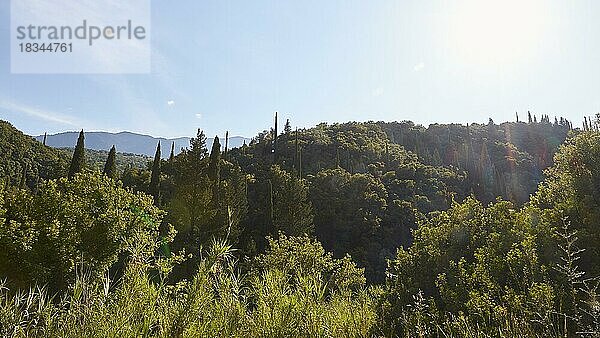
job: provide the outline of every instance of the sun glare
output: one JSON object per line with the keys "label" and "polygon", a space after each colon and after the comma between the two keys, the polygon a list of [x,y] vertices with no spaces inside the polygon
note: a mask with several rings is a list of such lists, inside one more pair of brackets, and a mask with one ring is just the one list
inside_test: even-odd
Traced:
{"label": "sun glare", "polygon": [[452,50],[461,60],[465,62],[489,65],[503,65],[528,56],[535,52],[548,24],[547,12],[542,0],[506,0],[502,1],[484,0],[465,0],[455,3],[447,32],[448,42]]}

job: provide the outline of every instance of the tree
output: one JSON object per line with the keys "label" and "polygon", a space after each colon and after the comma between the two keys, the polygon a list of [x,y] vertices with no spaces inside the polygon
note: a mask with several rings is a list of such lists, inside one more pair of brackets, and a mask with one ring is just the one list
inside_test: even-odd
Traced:
{"label": "tree", "polygon": [[197,129],[197,134],[195,138],[190,139],[190,144],[191,148],[189,151],[190,155],[199,158],[197,159],[202,159],[208,156],[208,152],[206,144],[206,137],[204,133],[201,129]]}
{"label": "tree", "polygon": [[225,139],[225,143],[224,156],[223,156],[225,160],[228,160],[228,156],[229,139],[229,133],[230,132],[226,131]]}
{"label": "tree", "polygon": [[220,173],[221,147],[218,136],[215,136],[212,146],[208,170],[208,177],[214,182],[218,182],[220,179]]}
{"label": "tree", "polygon": [[160,201],[160,191],[161,169],[161,146],[159,140],[157,147],[152,167],[152,171],[150,184],[149,189],[150,194],[154,197],[155,205],[159,205]]}
{"label": "tree", "polygon": [[284,133],[288,135],[292,132],[292,129],[291,124],[289,119],[286,119],[286,122],[284,126]]}
{"label": "tree", "polygon": [[600,255],[600,204],[600,155],[600,133],[588,131],[567,140],[554,157],[554,166],[546,170],[546,178],[531,199],[531,204],[540,210],[546,220],[556,228],[562,227],[562,217],[567,217],[569,221],[571,230],[579,232],[580,244],[585,251],[581,256],[580,267],[594,276],[600,274],[600,266],[597,260]]}
{"label": "tree", "polygon": [[117,179],[116,155],[116,149],[114,145],[113,145],[109,152],[104,168],[103,173],[107,176],[113,179]]}
{"label": "tree", "polygon": [[171,149],[169,159],[169,163],[172,164],[174,160],[175,155],[174,154],[174,149],[175,143],[173,140],[171,147]]}
{"label": "tree", "polygon": [[26,182],[27,184],[27,170],[28,165],[26,164],[24,164],[22,170],[22,174],[21,179],[19,184],[19,188],[21,189],[25,189],[27,187]]}
{"label": "tree", "polygon": [[50,294],[63,290],[75,280],[77,266],[81,264],[92,279],[97,280],[103,276],[108,268],[113,267],[120,257],[126,257],[134,254],[130,249],[134,243],[150,256],[154,256],[154,245],[158,238],[158,228],[162,218],[162,211],[152,205],[151,199],[146,195],[133,193],[123,188],[120,182],[110,179],[105,176],[92,173],[82,173],[70,179],[61,179],[42,182],[37,192],[33,194],[25,190],[0,191],[0,275],[10,277],[10,284],[25,288],[35,285],[47,284]]}
{"label": "tree", "polygon": [[69,169],[68,176],[69,178],[73,178],[76,174],[82,172],[85,166],[85,157],[84,138],[84,133],[83,128],[80,132],[71,162]]}

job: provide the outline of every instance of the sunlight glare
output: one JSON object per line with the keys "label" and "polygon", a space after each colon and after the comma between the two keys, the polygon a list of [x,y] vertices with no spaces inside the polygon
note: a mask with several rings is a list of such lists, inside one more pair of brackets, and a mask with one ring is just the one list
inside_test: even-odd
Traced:
{"label": "sunlight glare", "polygon": [[535,52],[548,24],[547,13],[542,0],[506,0],[502,1],[484,0],[464,0],[456,3],[455,12],[451,15],[448,33],[448,43],[455,54],[464,62],[499,66],[514,62]]}

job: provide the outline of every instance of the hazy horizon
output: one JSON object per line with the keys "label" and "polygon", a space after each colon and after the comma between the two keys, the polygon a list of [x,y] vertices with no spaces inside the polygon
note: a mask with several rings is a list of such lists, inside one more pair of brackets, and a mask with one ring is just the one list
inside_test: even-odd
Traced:
{"label": "hazy horizon", "polygon": [[[517,110],[523,120],[528,110],[538,115],[563,116],[580,127],[583,117],[600,111],[600,81],[600,66],[597,62],[600,46],[596,33],[600,31],[600,3],[589,1],[566,2],[533,0],[485,1],[465,0],[449,2],[440,0],[391,2],[381,0],[372,2],[351,1],[257,2],[210,1],[152,2],[152,73],[145,75],[26,75],[10,74],[10,53],[0,53],[0,117],[31,135],[83,129],[117,132],[123,130],[169,138],[192,135],[200,128],[211,134],[223,135],[226,129],[233,135],[254,136],[272,123],[272,114],[279,110],[281,122],[289,118],[294,127],[309,127],[322,122],[335,122],[379,120],[392,121],[410,120],[423,125],[434,123],[486,123],[489,117],[498,121],[513,121]],[[10,22],[10,1],[0,3],[1,22]],[[0,24],[0,44],[9,45],[9,27]]]}

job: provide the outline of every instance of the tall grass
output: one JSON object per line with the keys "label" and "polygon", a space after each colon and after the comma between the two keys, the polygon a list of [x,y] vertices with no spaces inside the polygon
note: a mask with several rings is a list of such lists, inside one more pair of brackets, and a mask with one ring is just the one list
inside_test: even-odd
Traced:
{"label": "tall grass", "polygon": [[198,271],[193,280],[172,285],[154,282],[149,278],[150,266],[142,262],[130,261],[122,278],[115,282],[107,276],[102,280],[96,282],[84,273],[79,273],[73,286],[62,299],[53,299],[41,288],[34,288],[26,292],[12,292],[3,286],[0,287],[0,334],[4,337],[235,337],[367,337],[373,330],[376,315],[372,301],[366,290],[355,291],[341,290],[326,296],[326,284],[317,274],[291,276],[279,270],[267,270],[251,276],[242,276],[236,273],[236,265],[229,246],[216,242],[207,256],[201,260]]}

